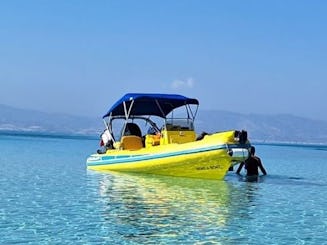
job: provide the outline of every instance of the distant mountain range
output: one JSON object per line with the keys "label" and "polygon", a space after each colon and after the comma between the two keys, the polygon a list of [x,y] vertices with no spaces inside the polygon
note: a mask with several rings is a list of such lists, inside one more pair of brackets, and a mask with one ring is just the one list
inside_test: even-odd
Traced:
{"label": "distant mountain range", "polygon": [[223,130],[234,129],[242,129],[247,130],[250,140],[269,143],[274,142],[301,143],[327,143],[327,121],[316,120],[285,114],[270,115],[254,114],[244,114],[221,111],[199,111],[197,118],[197,128],[201,130],[205,131],[205,128],[215,131],[215,129]]}
{"label": "distant mountain range", "polygon": [[[327,121],[314,120],[296,116],[283,114],[275,115],[249,114],[243,114],[217,110],[209,111],[200,109],[197,116],[196,123],[196,128],[198,133],[204,131],[210,133],[232,129],[247,130],[250,140],[258,142],[265,142],[269,143],[274,142],[301,143],[327,143]],[[14,108],[6,105],[0,105],[0,133],[33,134],[44,134],[48,135],[59,134],[66,134],[78,136],[99,136],[103,129],[102,117],[92,118],[62,114],[54,114],[37,111]]]}
{"label": "distant mountain range", "polygon": [[98,135],[103,127],[101,117],[97,118],[91,118],[79,116],[75,116],[63,114],[49,113],[31,110],[21,109],[15,108],[8,106],[4,105],[0,105],[0,132],[5,133],[30,133],[53,134],[88,135],[86,136],[94,135]]}

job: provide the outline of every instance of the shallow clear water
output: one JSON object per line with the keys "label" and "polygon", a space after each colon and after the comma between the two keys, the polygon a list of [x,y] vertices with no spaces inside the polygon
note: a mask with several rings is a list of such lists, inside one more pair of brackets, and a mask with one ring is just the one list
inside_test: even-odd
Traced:
{"label": "shallow clear water", "polygon": [[180,243],[187,244],[327,244],[326,232],[327,228],[327,147],[313,147],[257,145],[257,152],[269,174],[256,182],[248,182],[231,172],[226,176],[225,181],[214,181],[146,175],[101,173],[86,170],[85,161],[88,154],[96,149],[98,142],[94,140],[36,137],[0,136],[0,159],[1,167],[0,188],[0,244],[24,243],[29,244],[172,244]]}

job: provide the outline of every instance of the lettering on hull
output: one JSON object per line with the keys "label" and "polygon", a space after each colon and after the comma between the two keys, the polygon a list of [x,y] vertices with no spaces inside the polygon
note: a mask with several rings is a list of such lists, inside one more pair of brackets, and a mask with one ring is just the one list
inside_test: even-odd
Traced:
{"label": "lettering on hull", "polygon": [[224,169],[220,166],[222,165],[217,164],[216,165],[204,166],[198,167],[195,169],[200,171],[203,170],[209,170],[220,169]]}

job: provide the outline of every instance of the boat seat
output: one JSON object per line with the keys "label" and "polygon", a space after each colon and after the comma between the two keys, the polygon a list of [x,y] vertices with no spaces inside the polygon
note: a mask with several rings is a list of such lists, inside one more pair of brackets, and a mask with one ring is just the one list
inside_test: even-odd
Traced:
{"label": "boat seat", "polygon": [[123,136],[121,139],[120,146],[125,150],[137,150],[142,148],[143,147],[142,138],[138,136],[133,135],[129,135],[127,136]]}

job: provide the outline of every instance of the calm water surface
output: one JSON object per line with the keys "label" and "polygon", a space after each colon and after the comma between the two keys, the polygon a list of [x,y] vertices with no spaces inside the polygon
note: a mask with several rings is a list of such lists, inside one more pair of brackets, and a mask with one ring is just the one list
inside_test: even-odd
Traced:
{"label": "calm water surface", "polygon": [[1,165],[0,188],[0,244],[167,244],[327,244],[327,200],[327,147],[307,147],[256,145],[257,153],[262,159],[268,174],[257,182],[248,182],[231,172],[226,176],[225,181],[213,181],[144,175],[109,173],[105,174],[86,170],[85,163],[87,155],[95,150],[98,144],[97,140],[10,136],[0,136],[0,161]]}

